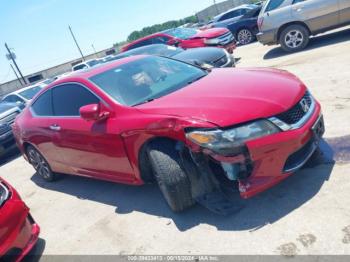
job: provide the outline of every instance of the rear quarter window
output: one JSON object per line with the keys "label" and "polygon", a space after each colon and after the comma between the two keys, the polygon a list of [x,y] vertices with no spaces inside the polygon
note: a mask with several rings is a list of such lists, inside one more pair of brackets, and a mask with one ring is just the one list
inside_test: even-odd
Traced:
{"label": "rear quarter window", "polygon": [[265,10],[265,12],[273,11],[274,10],[282,6],[282,4],[286,1],[284,0],[270,0],[270,1],[267,6]]}
{"label": "rear quarter window", "polygon": [[51,90],[49,90],[39,96],[36,100],[31,107],[35,114],[39,116],[52,116],[53,114],[52,99]]}

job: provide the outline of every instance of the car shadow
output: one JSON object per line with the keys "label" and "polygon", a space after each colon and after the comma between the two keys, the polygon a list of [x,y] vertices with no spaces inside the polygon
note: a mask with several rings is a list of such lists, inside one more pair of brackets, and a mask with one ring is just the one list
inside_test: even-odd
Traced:
{"label": "car shadow", "polygon": [[[331,33],[325,34],[311,38],[308,47],[301,51],[299,53],[319,48],[336,44],[343,42],[349,41],[350,39],[350,29],[344,29],[346,30],[336,31]],[[281,47],[277,47],[275,48],[270,50],[264,55],[263,59],[266,60],[272,59],[285,56],[293,55],[293,53],[288,53],[284,51]]]}
{"label": "car shadow", "polygon": [[116,207],[115,214],[127,214],[135,211],[163,218],[167,218],[175,224],[179,231],[186,231],[200,224],[206,224],[214,226],[219,230],[227,231],[256,230],[268,224],[274,223],[295,210],[304,204],[316,195],[320,190],[325,182],[329,180],[331,174],[335,163],[334,159],[337,153],[333,151],[332,146],[323,141],[321,147],[320,153],[316,154],[309,162],[306,168],[298,172],[273,188],[249,200],[242,200],[237,193],[232,195],[231,198],[238,206],[242,207],[239,211],[229,216],[221,216],[213,213],[203,207],[198,205],[188,211],[181,213],[174,213],[169,209],[156,185],[146,185],[139,187],[128,186],[80,177],[74,176],[66,176],[54,183],[50,183],[44,182],[41,178],[36,175],[32,176],[32,181],[39,186],[46,189],[61,192],[75,196],[80,199],[94,201]]}
{"label": "car shadow", "polygon": [[42,256],[45,249],[46,243],[47,242],[43,239],[39,238],[35,246],[29,253],[22,261],[25,262],[39,262]]}
{"label": "car shadow", "polygon": [[21,155],[21,151],[20,153],[19,149],[15,149],[10,152],[9,152],[1,157],[0,160],[0,167],[7,164],[12,161],[20,157]]}

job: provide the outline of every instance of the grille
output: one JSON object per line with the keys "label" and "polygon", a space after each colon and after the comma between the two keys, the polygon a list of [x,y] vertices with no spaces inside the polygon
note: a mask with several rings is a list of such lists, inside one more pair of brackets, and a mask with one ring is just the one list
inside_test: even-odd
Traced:
{"label": "grille", "polygon": [[311,96],[309,92],[306,92],[306,93],[302,99],[293,107],[289,110],[276,116],[279,119],[287,124],[292,125],[297,123],[309,112],[304,110],[303,109],[303,105],[302,107],[301,101],[305,100],[309,108],[309,111],[312,104],[312,100]]}
{"label": "grille", "polygon": [[17,111],[14,112],[0,119],[0,122],[4,123],[8,123],[10,125],[14,123],[16,116],[20,113]]}
{"label": "grille", "polygon": [[11,129],[10,125],[6,124],[1,124],[0,122],[0,136],[10,131]]}
{"label": "grille", "polygon": [[223,45],[225,45],[229,43],[233,40],[233,36],[231,32],[229,32],[217,38],[220,40],[220,44]]}
{"label": "grille", "polygon": [[215,67],[221,67],[225,65],[226,63],[227,65],[228,59],[226,55],[224,56],[218,60],[214,62]]}

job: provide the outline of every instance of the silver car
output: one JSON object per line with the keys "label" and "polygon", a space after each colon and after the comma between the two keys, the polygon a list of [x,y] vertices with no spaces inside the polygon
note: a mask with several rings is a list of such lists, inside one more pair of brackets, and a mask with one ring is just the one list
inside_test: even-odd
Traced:
{"label": "silver car", "polygon": [[257,36],[260,42],[267,45],[280,44],[283,49],[288,52],[293,52],[302,50],[308,45],[310,36],[318,34],[323,32],[350,24],[350,0],[268,0],[263,7],[258,19],[259,32]]}

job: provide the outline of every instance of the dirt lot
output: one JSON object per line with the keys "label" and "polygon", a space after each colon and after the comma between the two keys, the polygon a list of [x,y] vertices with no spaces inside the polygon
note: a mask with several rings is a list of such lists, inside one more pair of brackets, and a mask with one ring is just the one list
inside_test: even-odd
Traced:
{"label": "dirt lot", "polygon": [[174,214],[169,210],[156,186],[133,187],[75,177],[67,176],[53,184],[46,183],[36,176],[32,167],[21,158],[17,158],[3,165],[0,174],[18,189],[23,198],[31,208],[33,215],[42,228],[41,239],[38,251],[47,254],[291,254],[350,254],[350,83],[350,28],[319,37],[312,42],[308,50],[297,54],[285,55],[279,48],[262,46],[258,43],[239,48],[234,55],[242,58],[239,67],[264,66],[286,69],[299,76],[322,103],[327,129],[325,136],[328,143],[323,145],[326,154],[325,161],[314,163],[271,190],[247,201],[243,201],[244,207],[241,211],[230,217],[223,217],[213,214],[199,206],[183,214]]}

